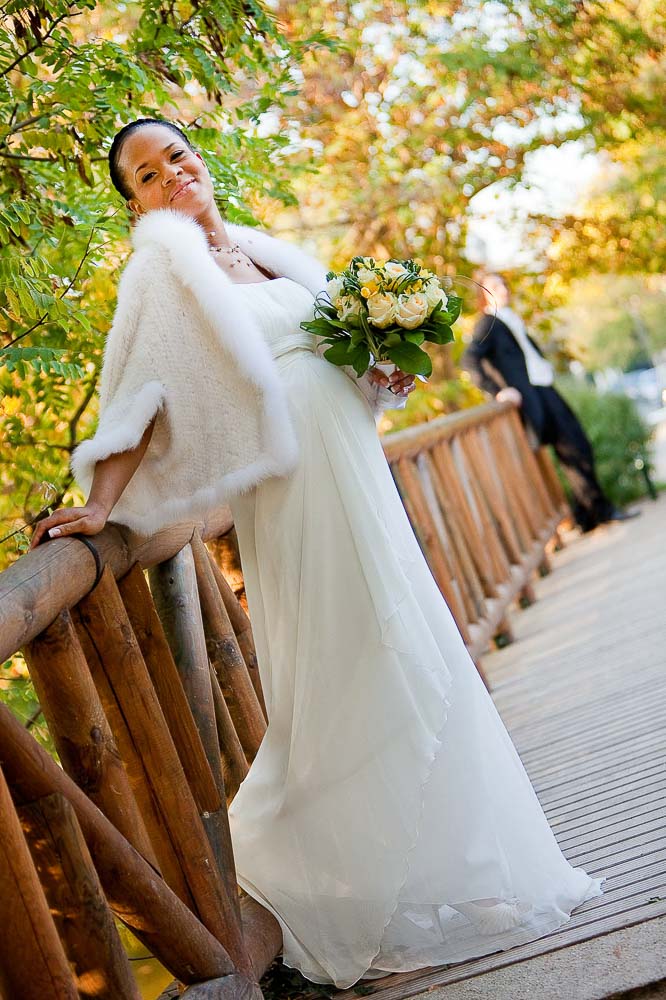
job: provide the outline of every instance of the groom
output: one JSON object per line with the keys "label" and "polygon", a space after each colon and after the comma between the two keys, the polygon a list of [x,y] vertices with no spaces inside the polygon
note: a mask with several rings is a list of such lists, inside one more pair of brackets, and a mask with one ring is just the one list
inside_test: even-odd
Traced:
{"label": "groom", "polygon": [[480,290],[480,303],[483,313],[475,328],[473,339],[461,360],[462,367],[468,370],[474,382],[500,401],[512,401],[520,407],[523,420],[541,445],[552,444],[572,490],[574,516],[582,531],[586,532],[605,522],[628,519],[636,514],[617,509],[605,495],[595,475],[592,447],[576,416],[553,385],[554,375],[553,367],[527,332],[523,321],[509,305],[510,296],[508,287],[500,275],[488,274],[483,277]]}

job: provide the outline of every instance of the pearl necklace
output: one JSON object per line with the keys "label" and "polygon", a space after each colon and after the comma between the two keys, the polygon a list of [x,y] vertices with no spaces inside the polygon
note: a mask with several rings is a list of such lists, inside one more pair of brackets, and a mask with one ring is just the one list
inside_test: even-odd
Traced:
{"label": "pearl necklace", "polygon": [[[243,252],[238,244],[235,244],[229,247],[216,245],[209,245],[209,249],[211,253],[243,254]],[[250,260],[246,259],[245,261],[240,260],[236,260],[229,265],[230,269],[234,267],[237,264],[244,263],[246,267],[252,267],[253,265]],[[213,237],[216,235],[216,231],[209,231],[206,236]]]}

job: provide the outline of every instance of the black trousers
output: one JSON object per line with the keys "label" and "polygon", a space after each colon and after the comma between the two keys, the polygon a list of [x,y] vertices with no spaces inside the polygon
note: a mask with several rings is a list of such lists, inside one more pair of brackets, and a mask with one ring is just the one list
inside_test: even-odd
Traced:
{"label": "black trousers", "polygon": [[596,477],[592,447],[577,417],[560,394],[552,386],[535,386],[543,407],[543,423],[539,430],[538,436],[542,444],[552,444],[571,488],[573,499],[572,509],[575,519],[583,531],[589,531],[611,517],[614,506],[604,493]]}

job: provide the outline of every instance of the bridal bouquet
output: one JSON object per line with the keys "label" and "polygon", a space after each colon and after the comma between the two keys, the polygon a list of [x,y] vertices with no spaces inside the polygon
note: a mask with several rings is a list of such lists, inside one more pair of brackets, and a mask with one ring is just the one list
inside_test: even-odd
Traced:
{"label": "bridal bouquet", "polygon": [[442,345],[453,341],[452,325],[460,314],[461,299],[453,295],[447,295],[435,273],[424,268],[418,260],[391,260],[381,263],[370,257],[356,256],[341,273],[328,272],[326,291],[319,294],[315,301],[315,319],[300,323],[303,329],[322,338],[330,346],[324,353],[325,359],[338,366],[351,365],[360,378],[370,367],[383,362],[391,362],[402,371],[422,377],[432,374],[431,359],[421,345],[426,341]]}

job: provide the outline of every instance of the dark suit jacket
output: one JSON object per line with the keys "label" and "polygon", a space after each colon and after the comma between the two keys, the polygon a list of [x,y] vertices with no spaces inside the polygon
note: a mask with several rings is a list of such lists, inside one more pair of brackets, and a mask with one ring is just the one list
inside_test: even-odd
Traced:
{"label": "dark suit jacket", "polygon": [[[511,386],[519,390],[522,396],[522,415],[532,426],[539,440],[543,440],[545,420],[544,404],[538,387],[530,384],[524,354],[508,326],[498,318],[485,314],[477,322],[471,343],[461,358],[461,366],[467,370],[475,384],[494,396],[502,387]],[[544,354],[530,336],[530,341],[539,353]]]}

